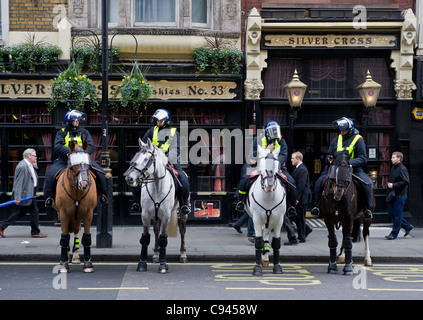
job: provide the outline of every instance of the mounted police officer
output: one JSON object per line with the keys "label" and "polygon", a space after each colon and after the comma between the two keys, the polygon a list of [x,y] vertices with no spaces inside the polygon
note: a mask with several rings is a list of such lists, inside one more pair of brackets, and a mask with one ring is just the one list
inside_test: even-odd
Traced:
{"label": "mounted police officer", "polygon": [[[46,174],[44,190],[44,196],[46,197],[45,206],[50,207],[52,206],[55,193],[55,184],[54,182],[56,174],[62,169],[67,168],[68,154],[70,153],[69,144],[71,140],[75,141],[78,145],[82,146],[82,141],[87,140],[88,144],[87,153],[90,154],[94,151],[94,146],[92,138],[88,130],[80,127],[78,122],[86,120],[86,115],[76,110],[71,110],[66,113],[64,117],[64,123],[65,127],[59,130],[55,136],[54,147],[54,154],[59,157],[55,160],[54,160]],[[107,198],[105,194],[107,188],[105,174],[99,164],[93,161],[90,164],[95,169],[91,171],[97,176],[96,182],[100,203],[107,203]]]}
{"label": "mounted police officer", "polygon": [[[366,166],[367,162],[366,146],[363,138],[355,127],[353,120],[349,118],[343,117],[341,119],[335,120],[332,124],[334,129],[336,129],[341,133],[333,139],[328,149],[326,160],[328,164],[332,164],[334,153],[337,152],[344,152],[350,155],[349,165],[353,168],[353,173],[362,180],[362,190],[364,194],[365,203],[364,218],[368,219],[372,218],[372,214],[371,210],[373,206],[372,195],[372,182],[368,175],[364,172],[363,167]],[[314,208],[310,211],[313,215],[318,216],[320,212],[319,208],[321,192],[321,182],[327,175],[330,167],[327,165],[321,175],[315,183],[314,189],[315,197],[315,203]]]}
{"label": "mounted police officer", "polygon": [[[257,161],[253,159],[257,157],[257,145],[260,144],[262,148],[266,148],[272,150],[280,147],[280,151],[278,157],[282,172],[287,176],[290,186],[287,199],[290,204],[294,205],[296,196],[295,181],[286,169],[284,165],[287,159],[288,153],[288,148],[286,142],[282,137],[279,124],[275,121],[271,120],[266,123],[264,127],[264,134],[260,134],[255,137],[253,141],[248,159],[241,169],[241,178],[238,187],[238,202],[235,209],[240,212],[244,212],[245,208],[246,186],[250,175],[256,166]],[[288,211],[288,216],[294,216],[296,212],[295,206],[289,206]]]}
{"label": "mounted police officer", "polygon": [[[148,139],[162,151],[165,153],[174,169],[178,172],[179,189],[178,198],[180,205],[180,212],[183,214],[190,214],[189,199],[190,187],[188,177],[182,169],[180,165],[180,135],[176,128],[170,126],[170,113],[165,109],[157,109],[149,121],[155,125],[148,130],[142,139],[144,143],[147,143]],[[133,191],[135,201],[131,208],[131,212],[138,212],[142,209],[139,206],[140,188],[134,188]]]}

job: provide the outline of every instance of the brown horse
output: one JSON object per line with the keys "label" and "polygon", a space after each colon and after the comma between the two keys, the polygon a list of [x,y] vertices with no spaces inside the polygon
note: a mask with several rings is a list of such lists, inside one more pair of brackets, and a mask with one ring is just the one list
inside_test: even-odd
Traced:
{"label": "brown horse", "polygon": [[79,263],[79,240],[77,236],[81,228],[81,222],[84,221],[84,231],[81,242],[84,247],[84,262],[83,271],[88,273],[95,271],[91,262],[91,237],[90,228],[93,217],[93,211],[98,203],[96,184],[93,175],[89,169],[90,159],[89,155],[85,152],[89,143],[85,140],[82,147],[78,145],[73,141],[70,141],[69,146],[71,151],[68,157],[68,167],[59,174],[56,189],[56,195],[54,207],[56,210],[61,223],[62,232],[60,241],[61,249],[61,258],[59,272],[69,272],[70,252],[69,244],[70,240],[70,233],[74,233],[73,263]]}
{"label": "brown horse", "polygon": [[[335,232],[335,228],[342,226],[343,240],[341,248],[341,254],[345,249],[345,266],[343,269],[344,274],[349,275],[353,275],[352,258],[352,254],[353,232],[359,232],[360,221],[359,218],[363,215],[364,201],[360,191],[362,182],[357,181],[359,178],[354,177],[346,155],[343,153],[337,153],[333,163],[329,169],[328,175],[322,182],[323,191],[321,199],[321,207],[325,223],[329,233],[328,238],[328,245],[330,249],[330,262],[328,268],[328,273],[337,273],[337,264],[336,252],[338,243]],[[372,265],[369,248],[369,228],[373,219],[363,219],[363,234],[365,245],[365,265]],[[373,203],[375,203],[374,198],[374,190],[373,193]]]}

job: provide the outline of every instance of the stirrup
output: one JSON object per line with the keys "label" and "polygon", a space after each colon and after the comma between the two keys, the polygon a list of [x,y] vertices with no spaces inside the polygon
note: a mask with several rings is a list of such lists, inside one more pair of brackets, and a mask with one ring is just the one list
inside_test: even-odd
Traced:
{"label": "stirrup", "polygon": [[184,206],[181,206],[180,210],[182,214],[189,214],[191,212],[190,208],[186,205],[182,205]]}
{"label": "stirrup", "polygon": [[365,209],[363,213],[364,215],[364,219],[372,219],[373,217],[371,210],[367,209],[366,210]]}
{"label": "stirrup", "polygon": [[130,211],[134,213],[141,212],[141,209],[139,204],[135,202],[134,202],[131,207],[130,210]]}
{"label": "stirrup", "polygon": [[311,213],[314,217],[318,217],[320,214],[320,209],[316,206],[317,207],[313,207],[311,211]]}
{"label": "stirrup", "polygon": [[296,208],[293,206],[291,206],[287,209],[288,217],[293,217],[297,215]]}
{"label": "stirrup", "polygon": [[244,212],[245,208],[245,203],[243,201],[239,201],[236,205],[235,210],[239,212]]}
{"label": "stirrup", "polygon": [[53,203],[53,199],[50,197],[48,197],[45,201],[45,207],[52,207]]}
{"label": "stirrup", "polygon": [[108,200],[106,196],[105,195],[101,195],[99,199],[99,202],[102,204],[108,203]]}

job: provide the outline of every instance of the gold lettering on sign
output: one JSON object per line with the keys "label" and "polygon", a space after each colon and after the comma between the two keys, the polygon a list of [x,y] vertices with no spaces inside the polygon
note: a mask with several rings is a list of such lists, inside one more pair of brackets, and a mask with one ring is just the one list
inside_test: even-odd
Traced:
{"label": "gold lettering on sign", "polygon": [[321,47],[334,48],[341,47],[350,48],[359,47],[372,48],[385,47],[392,48],[397,46],[397,37],[394,35],[370,35],[366,34],[360,35],[337,35],[333,34],[325,35],[279,35],[265,35],[265,46],[270,47]]}
{"label": "gold lettering on sign", "polygon": [[[237,83],[232,81],[173,81],[161,80],[159,81],[150,81],[153,91],[150,99],[165,100],[177,99],[182,100],[190,99],[195,100],[227,100],[237,98]],[[18,98],[49,99],[51,95],[51,84],[52,80],[26,80],[9,79],[5,80],[0,80],[0,98],[10,98],[14,99]],[[109,81],[109,96],[111,97],[112,93],[122,81]],[[101,81],[93,81],[97,88],[99,98],[101,98]]]}

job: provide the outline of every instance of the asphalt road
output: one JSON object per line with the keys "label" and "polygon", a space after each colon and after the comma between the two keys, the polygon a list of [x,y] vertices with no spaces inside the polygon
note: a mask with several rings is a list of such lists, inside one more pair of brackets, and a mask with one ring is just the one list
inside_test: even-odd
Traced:
{"label": "asphalt road", "polygon": [[[159,307],[159,312],[195,312],[195,309],[178,309],[178,306],[190,306],[189,302],[180,300],[197,300],[206,301],[200,313],[229,312],[241,312],[240,308],[247,312],[246,305],[254,305],[253,301],[304,300],[342,300],[346,299],[373,300],[419,300],[423,299],[423,264],[379,264],[366,268],[356,265],[355,274],[351,276],[343,276],[341,264],[337,275],[327,274],[327,265],[315,263],[309,264],[282,264],[283,274],[274,276],[271,267],[266,269],[262,277],[252,277],[253,264],[249,263],[169,263],[169,274],[158,274],[156,264],[149,263],[147,272],[141,273],[136,271],[137,263],[95,263],[95,273],[85,275],[82,271],[82,265],[71,265],[71,272],[66,274],[58,274],[55,269],[56,263],[40,262],[0,262],[0,301],[11,300],[164,300]],[[223,300],[230,307],[225,311],[223,306],[217,307]],[[231,310],[235,304],[238,310]]]}

